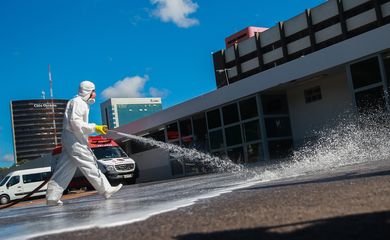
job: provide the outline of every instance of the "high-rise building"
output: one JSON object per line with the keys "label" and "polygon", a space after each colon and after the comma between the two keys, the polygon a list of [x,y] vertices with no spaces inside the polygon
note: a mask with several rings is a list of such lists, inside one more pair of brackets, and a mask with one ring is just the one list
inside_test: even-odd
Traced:
{"label": "high-rise building", "polygon": [[111,98],[101,104],[102,122],[107,125],[110,129],[115,128],[120,126],[134,121],[141,118],[151,115],[151,114],[162,110],[162,105],[161,98]]}
{"label": "high-rise building", "polygon": [[14,151],[15,163],[18,163],[22,161],[35,159],[51,152],[55,145],[61,142],[62,123],[66,106],[68,100],[58,99],[50,100],[52,99],[34,99],[32,100],[19,100],[10,102],[11,116],[13,133]]}

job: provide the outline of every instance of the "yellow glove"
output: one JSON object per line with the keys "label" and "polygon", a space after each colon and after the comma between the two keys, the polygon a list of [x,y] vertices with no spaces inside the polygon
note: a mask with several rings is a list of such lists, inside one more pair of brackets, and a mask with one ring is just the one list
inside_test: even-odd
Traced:
{"label": "yellow glove", "polygon": [[95,131],[100,134],[104,134],[103,135],[107,134],[108,127],[105,125],[96,125],[95,127]]}

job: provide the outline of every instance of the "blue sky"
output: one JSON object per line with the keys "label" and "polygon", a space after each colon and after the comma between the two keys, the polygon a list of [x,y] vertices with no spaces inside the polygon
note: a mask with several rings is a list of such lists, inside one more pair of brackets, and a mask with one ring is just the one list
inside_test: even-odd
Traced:
{"label": "blue sky", "polygon": [[70,99],[76,94],[78,85],[83,80],[91,80],[96,84],[98,93],[97,103],[91,107],[90,122],[101,123],[99,104],[108,97],[162,97],[164,109],[215,89],[215,81],[211,53],[224,48],[224,38],[248,26],[271,27],[279,21],[287,20],[305,10],[325,2],[325,0],[243,0],[239,1],[229,0],[118,0],[113,1],[103,0],[2,0],[0,4],[0,81],[2,91],[0,97],[0,167],[13,165],[13,149],[9,102],[13,100],[28,99],[40,99],[42,89],[49,95],[49,87],[47,65],[50,64],[54,83],[54,98]]}

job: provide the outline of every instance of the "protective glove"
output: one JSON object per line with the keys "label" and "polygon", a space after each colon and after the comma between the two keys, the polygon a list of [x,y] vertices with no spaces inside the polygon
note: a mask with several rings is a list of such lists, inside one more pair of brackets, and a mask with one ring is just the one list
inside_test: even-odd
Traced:
{"label": "protective glove", "polygon": [[103,135],[107,134],[108,127],[105,125],[96,125],[95,127],[95,131],[100,134],[104,134]]}

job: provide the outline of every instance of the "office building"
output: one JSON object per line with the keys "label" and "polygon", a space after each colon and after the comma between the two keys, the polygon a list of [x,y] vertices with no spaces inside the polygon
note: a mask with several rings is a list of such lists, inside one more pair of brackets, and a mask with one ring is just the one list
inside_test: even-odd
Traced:
{"label": "office building", "polygon": [[108,129],[112,129],[150,115],[154,113],[162,110],[162,103],[161,98],[111,98],[101,104],[101,110],[102,122],[110,128]]}
{"label": "office building", "polygon": [[10,102],[11,115],[13,135],[14,151],[15,163],[20,163],[21,161],[32,160],[40,157],[51,152],[55,145],[61,143],[61,134],[65,109],[68,100],[58,99],[51,100],[47,99],[41,99],[33,100],[19,100]]}

